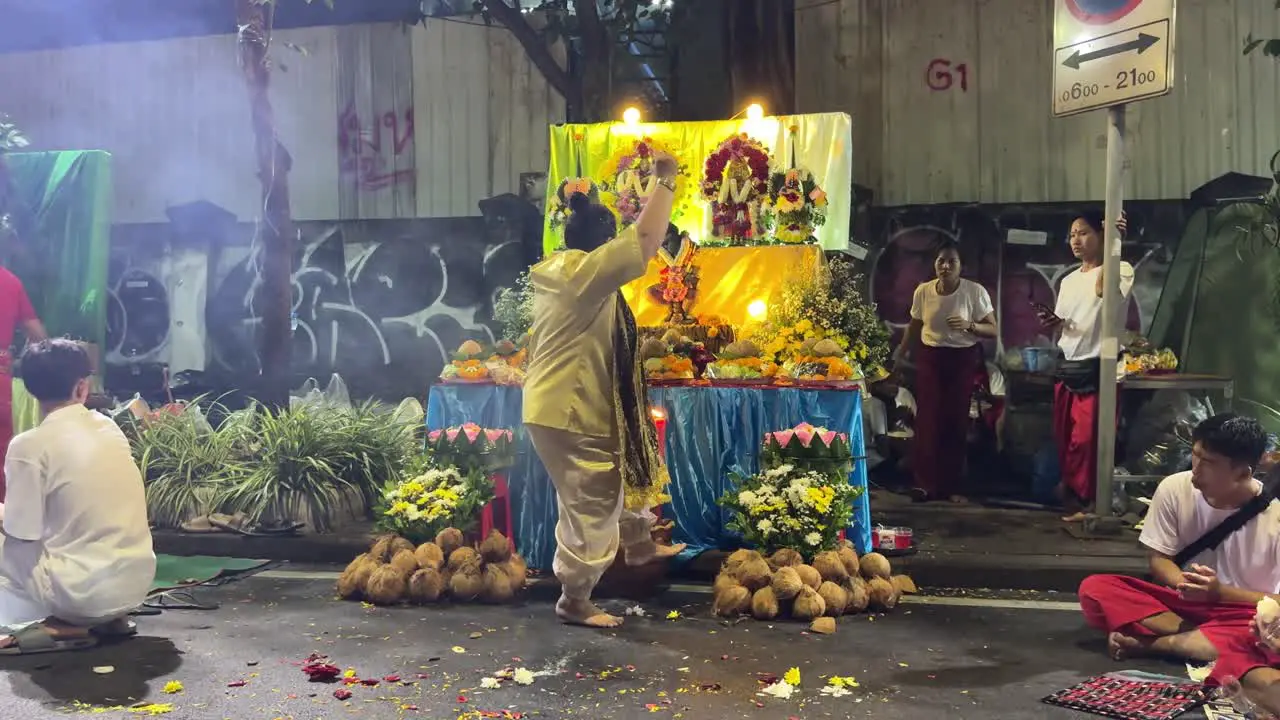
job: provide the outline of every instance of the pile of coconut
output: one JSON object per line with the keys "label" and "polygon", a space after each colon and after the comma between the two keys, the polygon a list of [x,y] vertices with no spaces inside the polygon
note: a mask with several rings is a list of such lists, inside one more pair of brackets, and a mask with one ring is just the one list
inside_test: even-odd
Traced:
{"label": "pile of coconut", "polygon": [[[718,616],[730,618],[748,614],[759,620],[786,618],[802,621],[813,621],[866,611],[888,611],[895,607],[902,594],[916,592],[915,584],[906,576],[893,577],[889,560],[879,553],[870,553],[859,558],[850,542],[844,540],[838,550],[818,553],[811,564],[806,564],[802,555],[793,549],[780,549],[767,559],[754,550],[737,550],[727,559],[715,581],[713,610]],[[821,623],[829,632],[835,630],[833,621]]]}
{"label": "pile of coconut", "polygon": [[510,602],[526,585],[527,565],[518,553],[514,553],[507,538],[495,529],[476,547],[467,546],[462,531],[450,528],[440,532],[434,542],[427,542],[417,546],[404,538],[390,535],[377,538],[370,549],[353,560],[337,580],[337,590],[342,599],[367,601],[384,607],[407,602],[420,605],[437,602],[447,597],[460,602],[482,601],[492,603]]}

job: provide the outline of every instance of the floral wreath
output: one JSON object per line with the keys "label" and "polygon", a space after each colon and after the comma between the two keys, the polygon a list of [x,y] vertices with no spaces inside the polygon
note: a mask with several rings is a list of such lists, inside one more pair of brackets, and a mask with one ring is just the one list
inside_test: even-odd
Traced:
{"label": "floral wreath", "polygon": [[582,177],[572,177],[562,180],[557,190],[549,213],[550,219],[550,225],[553,230],[558,230],[566,225],[572,213],[568,200],[575,193],[581,193],[590,197],[594,200],[599,198],[598,186],[590,178]]}
{"label": "floral wreath", "polygon": [[827,213],[827,196],[809,171],[794,167],[783,172],[775,173],[771,176],[767,195],[761,202],[760,223],[762,227],[770,228],[776,241],[785,244],[799,244],[817,241],[813,235],[816,228],[825,224]]}
{"label": "floral wreath", "polygon": [[744,133],[725,139],[705,161],[702,196],[711,202],[713,235],[718,238],[726,238],[733,244],[745,244],[755,233],[752,213],[754,204],[768,188],[770,159],[769,151],[759,142]]}
{"label": "floral wreath", "polygon": [[679,154],[672,148],[661,141],[646,136],[617,150],[603,165],[597,178],[597,182],[607,195],[605,202],[617,215],[623,228],[635,222],[643,205],[643,199],[654,191],[657,179],[653,172],[655,153],[666,153],[678,161],[673,205],[672,220],[678,219],[683,213],[688,199],[688,166],[678,160]]}

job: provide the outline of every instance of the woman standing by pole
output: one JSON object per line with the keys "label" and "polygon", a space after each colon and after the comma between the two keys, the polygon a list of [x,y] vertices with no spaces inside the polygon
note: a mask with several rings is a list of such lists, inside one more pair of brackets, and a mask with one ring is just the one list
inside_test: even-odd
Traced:
{"label": "woman standing by pole", "polygon": [[958,247],[954,242],[946,242],[938,250],[934,264],[936,279],[920,284],[914,292],[910,322],[897,354],[900,359],[913,359],[916,367],[915,390],[917,405],[913,459],[914,485],[911,496],[918,501],[947,497],[954,502],[966,502],[960,491],[960,481],[964,471],[970,408],[977,374],[985,369],[980,338],[994,338],[998,333],[990,295],[981,284],[961,278],[961,263]]}
{"label": "woman standing by pole", "polygon": [[[1058,345],[1065,357],[1059,368],[1054,390],[1053,427],[1058,450],[1061,478],[1059,491],[1069,515],[1062,519],[1067,522],[1082,522],[1090,505],[1095,501],[1098,421],[1097,412],[1100,371],[1115,372],[1115,368],[1101,368],[1102,311],[1104,290],[1102,233],[1105,223],[1101,212],[1091,211],[1074,220],[1068,240],[1073,254],[1080,262],[1080,266],[1062,278],[1053,312],[1042,306],[1038,312],[1044,327],[1059,330]],[[1121,313],[1126,307],[1134,281],[1134,269],[1129,263],[1120,262]],[[1128,228],[1123,212],[1117,224],[1122,235]],[[1123,318],[1116,325],[1123,328]]]}

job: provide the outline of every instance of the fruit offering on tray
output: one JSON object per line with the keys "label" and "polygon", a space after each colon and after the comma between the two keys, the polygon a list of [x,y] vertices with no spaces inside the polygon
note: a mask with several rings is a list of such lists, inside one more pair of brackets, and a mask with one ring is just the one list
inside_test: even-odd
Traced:
{"label": "fruit offering on tray", "polygon": [[1172,350],[1167,348],[1156,349],[1144,338],[1137,338],[1129,344],[1123,356],[1125,374],[1132,375],[1148,373],[1167,373],[1175,371],[1178,366],[1178,359]]}
{"label": "fruit offering on tray", "polygon": [[528,332],[518,343],[508,340],[501,340],[494,345],[489,361],[490,366],[496,362],[501,362],[513,368],[520,368],[524,366],[527,356]]}
{"label": "fruit offering on tray", "polygon": [[762,351],[752,342],[744,340],[729,344],[722,351],[717,359],[708,368],[711,377],[716,380],[735,381],[752,381],[769,382],[778,369],[773,363],[764,361],[762,357]]}
{"label": "fruit offering on tray", "polygon": [[841,382],[861,379],[860,369],[846,361],[844,351],[836,342],[829,339],[815,341],[806,341],[802,346],[801,353],[793,360],[783,365],[787,376],[797,381],[826,382]]}
{"label": "fruit offering on tray", "polygon": [[[679,346],[672,346],[664,335],[663,339],[650,338],[642,343],[639,351],[644,367],[646,378],[654,380],[692,380],[694,376],[694,362],[689,356],[693,349],[693,343],[683,340]],[[678,347],[682,352],[677,351]]]}
{"label": "fruit offering on tray", "polygon": [[490,371],[486,362],[490,356],[480,344],[473,340],[466,340],[458,349],[453,356],[451,362],[446,365],[442,371],[440,376],[442,380],[456,382],[481,382],[490,380]]}

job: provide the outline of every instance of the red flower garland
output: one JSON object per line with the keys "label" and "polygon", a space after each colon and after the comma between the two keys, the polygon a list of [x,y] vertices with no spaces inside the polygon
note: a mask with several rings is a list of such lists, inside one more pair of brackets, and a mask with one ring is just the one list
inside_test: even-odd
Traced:
{"label": "red flower garland", "polygon": [[[735,244],[742,244],[754,236],[754,226],[751,208],[768,187],[770,158],[768,152],[762,144],[743,133],[726,139],[708,157],[705,163],[702,190],[704,198],[711,201],[714,236],[728,239]],[[741,200],[732,196],[723,201],[719,200],[727,171],[735,160],[745,164],[748,172],[749,188]]]}

